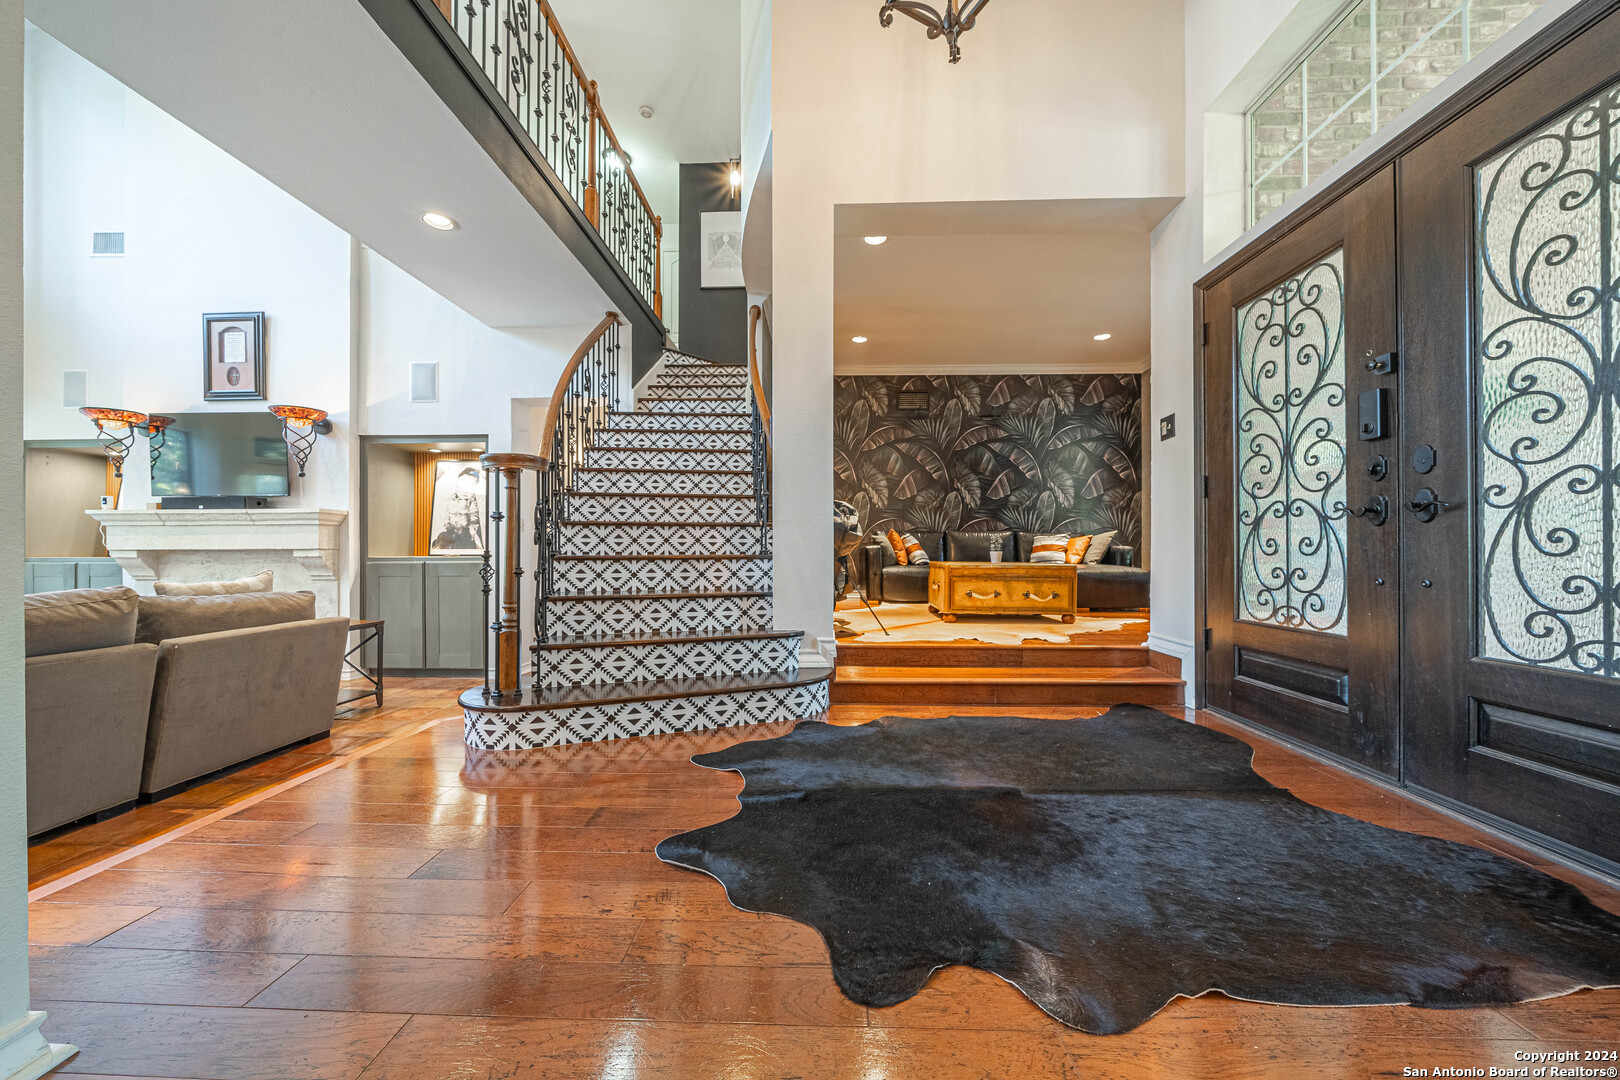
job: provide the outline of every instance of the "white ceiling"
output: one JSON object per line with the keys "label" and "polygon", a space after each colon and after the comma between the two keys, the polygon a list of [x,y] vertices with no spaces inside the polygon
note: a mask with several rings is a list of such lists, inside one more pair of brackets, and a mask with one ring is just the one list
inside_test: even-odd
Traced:
{"label": "white ceiling", "polygon": [[[142,0],[27,0],[27,16],[36,25],[483,322],[494,327],[579,325],[593,323],[607,304],[606,295],[356,0],[211,0],[160,13]],[[433,208],[458,220],[460,229],[442,233],[424,226],[419,214]]]}
{"label": "white ceiling", "polygon": [[[1150,306],[1149,233],[1178,200],[1143,199],[866,205],[837,207],[835,218],[834,367],[838,373],[1059,372],[1141,372],[1148,367]],[[880,247],[865,244],[865,235],[887,235]],[[862,345],[850,341],[857,334],[869,339]],[[1092,339],[1103,332],[1112,335],[1106,342]]]}
{"label": "white ceiling", "polygon": [[[588,77],[597,81],[606,117],[632,159],[632,168],[655,210],[668,225],[679,220],[679,164],[730,160],[741,153],[741,32],[739,0],[551,0],[554,12]],[[654,107],[652,120],[642,119],[638,110],[643,104]]]}

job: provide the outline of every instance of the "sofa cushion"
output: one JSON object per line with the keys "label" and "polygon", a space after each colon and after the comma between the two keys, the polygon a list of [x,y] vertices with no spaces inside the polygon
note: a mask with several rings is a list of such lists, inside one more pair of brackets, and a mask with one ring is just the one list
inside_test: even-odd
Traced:
{"label": "sofa cushion", "polygon": [[136,641],[138,595],[124,585],[105,588],[39,593],[24,597],[25,636],[25,655],[30,657],[130,645]]}
{"label": "sofa cushion", "polygon": [[1147,582],[1151,579],[1149,570],[1128,566],[1102,563],[1100,564],[1084,564],[1076,569],[1080,577],[1120,581]]}
{"label": "sofa cushion", "polygon": [[884,568],[881,576],[883,601],[893,603],[918,603],[928,601],[929,566],[890,566]]}
{"label": "sofa cushion", "polygon": [[1117,535],[1117,530],[1110,531],[1094,534],[1085,555],[1083,565],[1092,565],[1101,563],[1110,546]]}
{"label": "sofa cushion", "polygon": [[1012,560],[1018,559],[1018,552],[1014,542],[1014,535],[1011,531],[997,532],[963,532],[953,531],[946,533],[946,556],[949,561],[989,562],[991,550],[1001,550],[1003,559]]}
{"label": "sofa cushion", "polygon": [[181,596],[218,595],[273,591],[273,571],[267,569],[257,574],[242,578],[225,581],[187,583],[159,581],[154,583],[154,592],[160,596]]}
{"label": "sofa cushion", "polygon": [[272,592],[190,596],[140,597],[135,640],[155,644],[172,639],[315,618],[315,598],[312,592]]}

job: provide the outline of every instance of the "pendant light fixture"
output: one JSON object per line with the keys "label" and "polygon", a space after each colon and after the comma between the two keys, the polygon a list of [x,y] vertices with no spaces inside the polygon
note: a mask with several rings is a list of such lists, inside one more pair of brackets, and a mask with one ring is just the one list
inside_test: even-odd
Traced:
{"label": "pendant light fixture", "polygon": [[949,47],[949,63],[956,64],[960,58],[958,39],[961,34],[973,28],[977,16],[989,0],[945,0],[945,9],[943,13],[928,5],[917,0],[885,0],[880,10],[880,23],[884,28],[891,26],[896,11],[925,26],[929,40],[944,36]]}

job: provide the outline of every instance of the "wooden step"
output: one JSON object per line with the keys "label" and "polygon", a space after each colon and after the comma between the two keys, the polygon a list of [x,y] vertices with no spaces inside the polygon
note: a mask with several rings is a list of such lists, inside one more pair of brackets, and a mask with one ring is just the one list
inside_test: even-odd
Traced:
{"label": "wooden step", "polygon": [[982,643],[886,642],[881,631],[873,631],[854,641],[839,641],[837,648],[838,662],[843,665],[866,667],[1073,668],[1126,668],[1151,666],[1146,645],[1037,643],[1012,645]]}
{"label": "wooden step", "polygon": [[[880,667],[839,664],[831,691],[833,703],[1004,705],[1110,705],[1119,704],[1172,705],[1182,703],[1184,682],[1150,667],[1018,667],[916,666]],[[841,646],[839,660],[845,659]]]}

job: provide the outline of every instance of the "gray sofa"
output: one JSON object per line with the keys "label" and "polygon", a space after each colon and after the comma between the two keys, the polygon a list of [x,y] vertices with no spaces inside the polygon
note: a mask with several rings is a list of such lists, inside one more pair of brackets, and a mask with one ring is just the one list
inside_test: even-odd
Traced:
{"label": "gray sofa", "polygon": [[[1148,607],[1150,572],[1134,567],[1134,548],[1114,543],[1098,563],[1077,566],[1077,608],[1099,610],[1134,610]],[[880,537],[862,547],[860,577],[866,598],[872,603],[927,603],[927,566],[899,566],[889,543]],[[1019,531],[991,532],[909,530],[933,560],[962,561],[989,561],[991,549],[999,549],[1005,562],[1027,562],[1033,534]]]}
{"label": "gray sofa", "polygon": [[160,797],[175,786],[331,729],[349,620],[315,619],[312,593],[266,593],[181,597],[138,597],[131,589],[114,588],[36,594],[26,598],[28,835],[32,836],[146,797]]}
{"label": "gray sofa", "polygon": [[27,830],[29,836],[135,801],[139,793],[150,705],[159,650],[156,644],[136,644],[137,596],[131,589],[119,587],[33,594],[24,598],[25,651]]}

